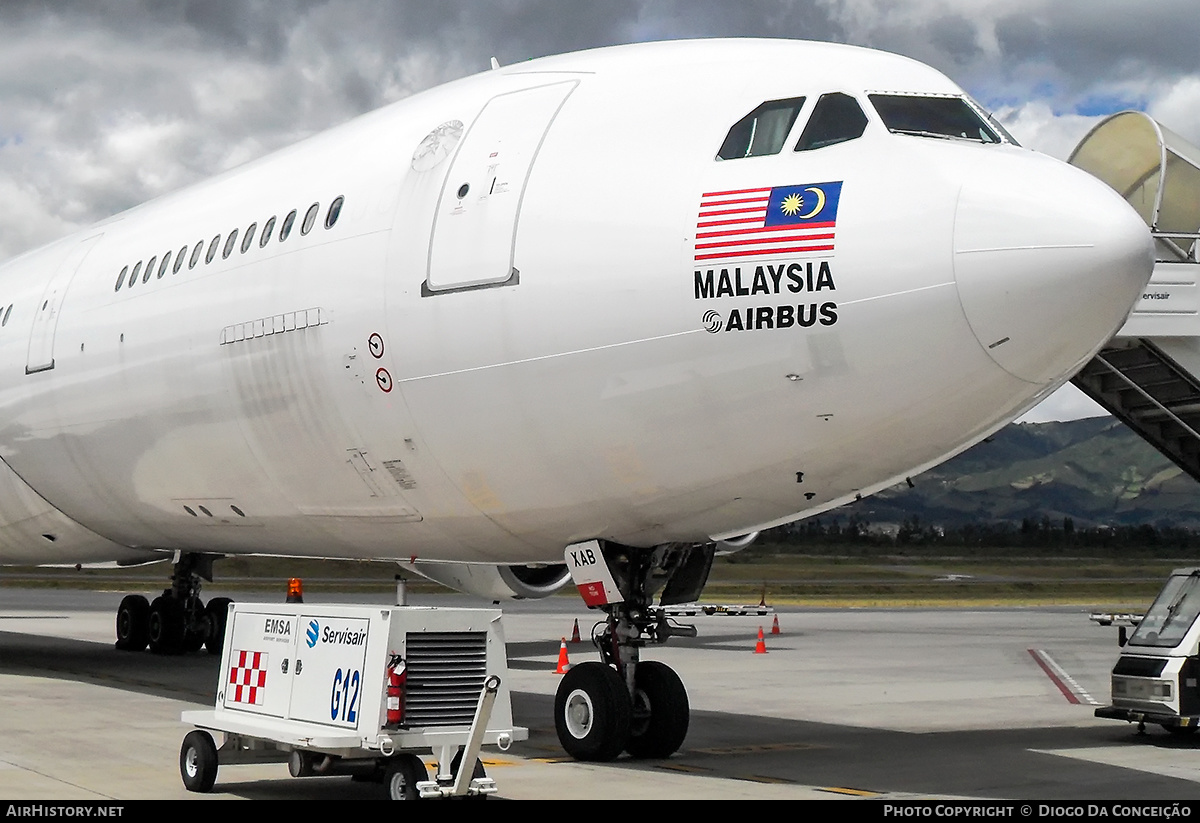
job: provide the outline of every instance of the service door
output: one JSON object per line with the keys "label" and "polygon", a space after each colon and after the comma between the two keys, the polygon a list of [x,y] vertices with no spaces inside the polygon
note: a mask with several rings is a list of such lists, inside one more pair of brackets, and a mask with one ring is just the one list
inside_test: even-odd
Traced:
{"label": "service door", "polygon": [[230,649],[227,668],[223,671],[216,700],[223,709],[241,711],[279,718],[286,717],[291,695],[293,662],[297,633],[297,617],[292,614],[234,610],[232,624],[227,629]]}
{"label": "service door", "polygon": [[561,106],[579,81],[571,80],[503,94],[492,98],[485,106],[462,141],[445,178],[433,223],[425,289],[427,293],[517,282],[518,274],[514,268],[513,249],[521,202],[530,170],[545,136]]}
{"label": "service door", "polygon": [[[365,667],[369,622],[367,618],[335,617],[308,614],[300,616],[298,626],[300,634],[296,647],[290,713],[291,719],[357,730],[368,688],[377,691],[381,689],[380,673],[367,684]],[[379,718],[372,716],[369,720],[374,724]]]}
{"label": "service door", "polygon": [[100,233],[85,239],[73,248],[48,282],[34,317],[27,353],[26,375],[54,369],[54,339],[62,303],[70,283],[86,257],[104,234]]}

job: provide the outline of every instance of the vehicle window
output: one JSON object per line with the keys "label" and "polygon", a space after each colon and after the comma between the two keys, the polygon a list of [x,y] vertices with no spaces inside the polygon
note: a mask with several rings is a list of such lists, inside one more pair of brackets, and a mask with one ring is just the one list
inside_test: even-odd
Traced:
{"label": "vehicle window", "polygon": [[10,304],[4,314],[3,320],[0,321],[0,325],[6,325],[9,319],[14,304]]}
{"label": "vehicle window", "polygon": [[196,243],[190,258],[188,265],[190,269],[194,268],[198,262],[205,242],[201,240]]}
{"label": "vehicle window", "polygon": [[128,287],[132,288],[137,281],[142,268],[143,262],[139,261],[135,266],[128,282]]}
{"label": "vehicle window", "polygon": [[207,264],[212,262],[219,248],[221,237],[218,233],[211,241],[207,252],[205,256],[205,263]]}
{"label": "vehicle window", "polygon": [[254,238],[257,227],[257,223],[252,223],[246,230],[240,249],[241,253],[245,254],[251,246]]}
{"label": "vehicle window", "polygon": [[302,223],[301,232],[302,235],[307,235],[312,229],[319,212],[319,203],[314,203],[309,208]]}
{"label": "vehicle window", "polygon": [[125,279],[129,271],[129,267],[125,266],[121,271],[115,286],[114,291],[118,291],[124,285]]}
{"label": "vehicle window", "polygon": [[821,94],[803,131],[795,151],[805,151],[817,149],[855,139],[864,133],[868,121],[857,100],[852,96],[838,92]]}
{"label": "vehicle window", "polygon": [[171,252],[167,252],[163,257],[157,274],[157,278],[161,279],[164,275],[169,265],[171,257]]}
{"label": "vehicle window", "polygon": [[227,238],[222,254],[222,259],[227,259],[230,255],[235,247],[239,231],[236,227],[230,233]]}
{"label": "vehicle window", "polygon": [[172,272],[172,274],[177,274],[185,261],[188,250],[188,246],[184,245],[176,255],[175,262]]}
{"label": "vehicle window", "polygon": [[931,96],[888,94],[869,94],[869,99],[887,128],[894,133],[946,139],[963,139],[987,143],[1003,143],[1002,138],[964,98],[953,96]]}
{"label": "vehicle window", "polygon": [[331,229],[338,219],[344,202],[344,196],[338,196],[331,204],[325,219],[325,229]]}
{"label": "vehicle window", "polygon": [[1200,613],[1200,575],[1193,573],[1187,576],[1177,575],[1172,576],[1128,640],[1129,645],[1139,646],[1174,647],[1180,643]]}
{"label": "vehicle window", "polygon": [[805,100],[804,96],[788,99],[769,101],[763,103],[731,127],[717,155],[718,159],[726,160],[754,156],[774,155],[780,152]]}
{"label": "vehicle window", "polygon": [[264,226],[262,234],[259,243],[260,248],[264,248],[268,243],[272,237],[277,218],[273,215]]}
{"label": "vehicle window", "polygon": [[151,258],[146,267],[142,282],[147,283],[154,271],[155,266],[157,262],[157,256]]}

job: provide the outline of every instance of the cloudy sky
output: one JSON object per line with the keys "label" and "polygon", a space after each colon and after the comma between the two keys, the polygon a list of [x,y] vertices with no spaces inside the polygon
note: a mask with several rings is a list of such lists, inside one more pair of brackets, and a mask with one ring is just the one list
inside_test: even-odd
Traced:
{"label": "cloudy sky", "polygon": [[[763,36],[834,41],[884,49],[919,59],[945,72],[996,114],[1023,144],[1065,159],[1078,140],[1104,115],[1131,107],[1145,111],[1200,145],[1200,20],[1194,0],[809,0],[393,0],[247,0],[35,2],[0,0],[0,260],[100,219],[432,85],[486,69],[492,55],[505,64],[554,53],[635,41],[696,37]],[[1098,413],[1099,409],[1073,390],[1055,395],[1028,419],[1050,419]]]}

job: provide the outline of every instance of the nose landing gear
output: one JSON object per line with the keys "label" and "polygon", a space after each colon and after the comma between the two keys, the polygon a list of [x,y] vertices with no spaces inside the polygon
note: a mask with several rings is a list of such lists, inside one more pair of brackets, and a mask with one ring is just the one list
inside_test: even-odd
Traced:
{"label": "nose landing gear", "polygon": [[[668,545],[650,549],[627,547],[600,540],[567,548],[568,566],[576,573],[571,553],[599,560],[575,580],[592,595],[588,605],[608,613],[602,629],[592,637],[602,661],[578,664],[564,675],[555,698],[555,726],[561,744],[570,756],[583,761],[610,761],[624,751],[636,758],[666,758],[678,750],[686,737],[690,718],[689,699],[680,677],[661,661],[640,661],[640,649],[650,643],[664,643],[672,636],[696,636],[696,628],[668,622],[663,607],[696,600],[708,576],[714,553],[714,546]],[[598,574],[604,580],[580,580],[581,576]],[[651,604],[659,588],[662,592],[658,607]]]}

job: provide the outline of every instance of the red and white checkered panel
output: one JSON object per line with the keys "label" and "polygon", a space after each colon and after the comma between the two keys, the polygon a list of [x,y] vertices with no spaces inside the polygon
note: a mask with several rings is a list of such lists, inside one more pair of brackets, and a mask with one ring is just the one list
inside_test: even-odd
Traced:
{"label": "red and white checkered panel", "polygon": [[263,652],[234,650],[229,673],[228,690],[231,694],[233,702],[262,706],[264,701],[267,672],[268,653]]}

